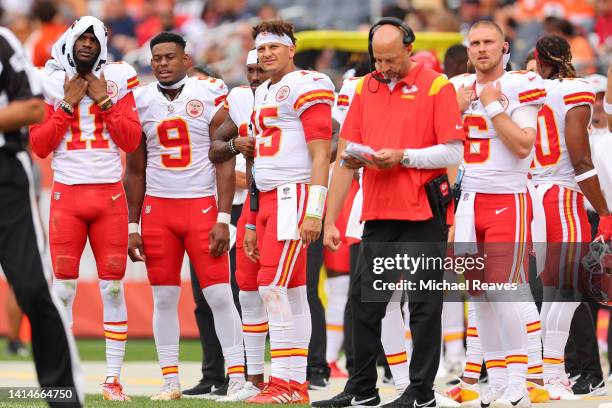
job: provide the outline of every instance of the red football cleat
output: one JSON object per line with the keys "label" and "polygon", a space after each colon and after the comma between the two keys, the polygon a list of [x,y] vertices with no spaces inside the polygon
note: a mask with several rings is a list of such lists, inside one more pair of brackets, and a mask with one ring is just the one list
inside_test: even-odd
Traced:
{"label": "red football cleat", "polygon": [[344,371],[338,367],[337,362],[331,362],[333,363],[329,363],[330,373],[330,378],[348,378],[348,374]]}
{"label": "red football cleat", "polygon": [[290,383],[290,387],[291,393],[292,403],[299,404],[309,404],[310,402],[308,390],[308,382],[301,383],[291,380]]}
{"label": "red football cleat", "polygon": [[257,395],[246,400],[245,403],[260,404],[281,404],[292,403],[291,391],[289,383],[281,379],[270,377],[268,382],[263,390]]}
{"label": "red football cleat", "polygon": [[131,401],[130,397],[129,397],[124,393],[121,385],[116,377],[115,377],[112,382],[106,382],[102,384],[102,395],[104,400],[115,401]]}

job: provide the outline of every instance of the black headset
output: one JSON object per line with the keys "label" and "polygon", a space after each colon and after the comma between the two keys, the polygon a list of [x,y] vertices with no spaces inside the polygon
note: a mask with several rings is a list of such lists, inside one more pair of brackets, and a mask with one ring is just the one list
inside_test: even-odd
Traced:
{"label": "black headset", "polygon": [[[395,17],[385,17],[382,18],[370,28],[368,36],[368,47],[370,71],[372,72],[376,71],[372,45],[373,36],[376,30],[383,25],[393,25],[399,28],[403,34],[403,44],[407,46],[415,41],[415,34],[411,28],[401,20]],[[374,78],[382,82],[388,83],[381,75],[373,75]]]}

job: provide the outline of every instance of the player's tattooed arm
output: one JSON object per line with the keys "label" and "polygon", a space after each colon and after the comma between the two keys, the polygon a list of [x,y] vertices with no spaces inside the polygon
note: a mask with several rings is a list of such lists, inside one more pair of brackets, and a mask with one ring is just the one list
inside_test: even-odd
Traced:
{"label": "player's tattooed arm", "polygon": [[[594,167],[591,157],[588,128],[590,123],[591,113],[591,107],[584,105],[572,108],[567,112],[565,120],[565,138],[570,159],[576,175],[578,176],[594,169]],[[592,205],[600,217],[609,215],[608,206],[605,198],[602,192],[598,177],[595,175],[578,183],[581,190]]]}
{"label": "player's tattooed arm", "polygon": [[[146,185],[146,137],[142,135],[141,142],[137,149],[132,153],[126,155],[126,170],[123,182],[128,206],[128,223],[139,223]],[[129,234],[128,253],[132,262],[145,261],[142,238],[138,232]]]}
{"label": "player's tattooed arm", "polygon": [[[232,203],[235,190],[235,158],[233,154],[228,160],[223,161],[216,163],[211,159],[215,166],[218,207],[218,212],[231,214]],[[229,229],[227,224],[217,222],[213,227],[209,233],[210,245],[210,254],[214,257],[220,256],[229,250]],[[211,139],[211,146],[214,139],[214,135],[218,133],[219,128],[226,122],[229,116],[225,110],[221,109],[215,115],[210,125],[209,132]]]}
{"label": "player's tattooed arm", "polygon": [[336,120],[332,118],[332,130],[331,151],[331,162],[333,163],[336,159],[338,145],[338,141],[340,130],[340,123]]}

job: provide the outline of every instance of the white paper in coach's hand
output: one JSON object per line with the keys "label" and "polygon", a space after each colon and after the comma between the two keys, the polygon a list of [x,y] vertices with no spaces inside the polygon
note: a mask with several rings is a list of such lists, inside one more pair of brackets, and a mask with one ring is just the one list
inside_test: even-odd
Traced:
{"label": "white paper in coach's hand", "polygon": [[364,162],[368,164],[373,164],[372,156],[376,153],[370,146],[356,143],[349,143],[344,151],[345,154],[351,157],[353,157]]}

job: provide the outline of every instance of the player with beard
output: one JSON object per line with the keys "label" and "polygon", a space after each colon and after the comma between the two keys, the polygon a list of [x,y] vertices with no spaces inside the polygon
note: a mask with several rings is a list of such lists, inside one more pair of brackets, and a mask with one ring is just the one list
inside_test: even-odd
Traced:
{"label": "player with beard", "polygon": [[[157,81],[139,89],[136,95],[136,102],[143,125],[144,138],[139,148],[129,155],[125,183],[129,206],[129,255],[132,260],[145,262],[154,300],[153,326],[159,361],[164,380],[163,388],[151,398],[155,400],[173,400],[181,397],[178,375],[179,337],[178,303],[180,292],[180,272],[185,250],[194,266],[202,292],[213,313],[216,333],[220,341],[229,376],[228,397],[240,390],[244,383],[244,352],[240,327],[240,318],[233,302],[229,279],[229,261],[228,254],[230,213],[234,189],[234,161],[213,165],[208,159],[208,152],[213,134],[226,117],[226,113],[222,108],[227,92],[226,86],[220,79],[187,77],[188,57],[185,53],[185,40],[177,34],[162,32],[151,40],[151,66]],[[142,217],[142,235],[137,231]]]}
{"label": "player with beard", "polygon": [[91,16],[85,16],[75,21],[53,46],[52,56],[42,72],[46,107],[46,118],[43,124],[32,126],[30,130],[32,149],[39,156],[44,158],[53,152],[54,182],[51,201],[49,235],[54,276],[53,289],[66,306],[70,325],[81,256],[88,238],[96,261],[104,310],[104,328],[106,343],[106,379],[101,391],[105,400],[129,400],[122,390],[119,380],[127,336],[127,316],[122,279],[125,273],[127,253],[127,204],[120,179],[122,171],[120,151],[131,152],[138,147],[142,131],[131,90],[139,84],[136,73],[131,66],[123,62],[107,63],[107,31],[101,21]]}
{"label": "player with beard", "polygon": [[[242,313],[242,325],[247,367],[247,381],[241,391],[232,396],[220,398],[219,402],[242,401],[260,393],[264,386],[264,364],[265,342],[268,331],[268,319],[264,305],[258,290],[257,275],[260,266],[258,261],[248,258],[243,249],[244,238],[248,215],[250,211],[250,195],[247,194],[237,226],[236,247],[236,279],[240,291],[239,296]],[[254,103],[254,93],[258,86],[269,78],[269,74],[264,71],[258,63],[256,50],[251,50],[247,57],[247,79],[250,86],[239,86],[232,89],[226,98],[225,105],[228,115],[225,121],[214,135],[209,157],[213,163],[219,163],[236,158],[236,168],[246,171],[246,161],[253,162],[254,139],[249,125]],[[249,171],[245,181],[248,188],[253,181]]]}

